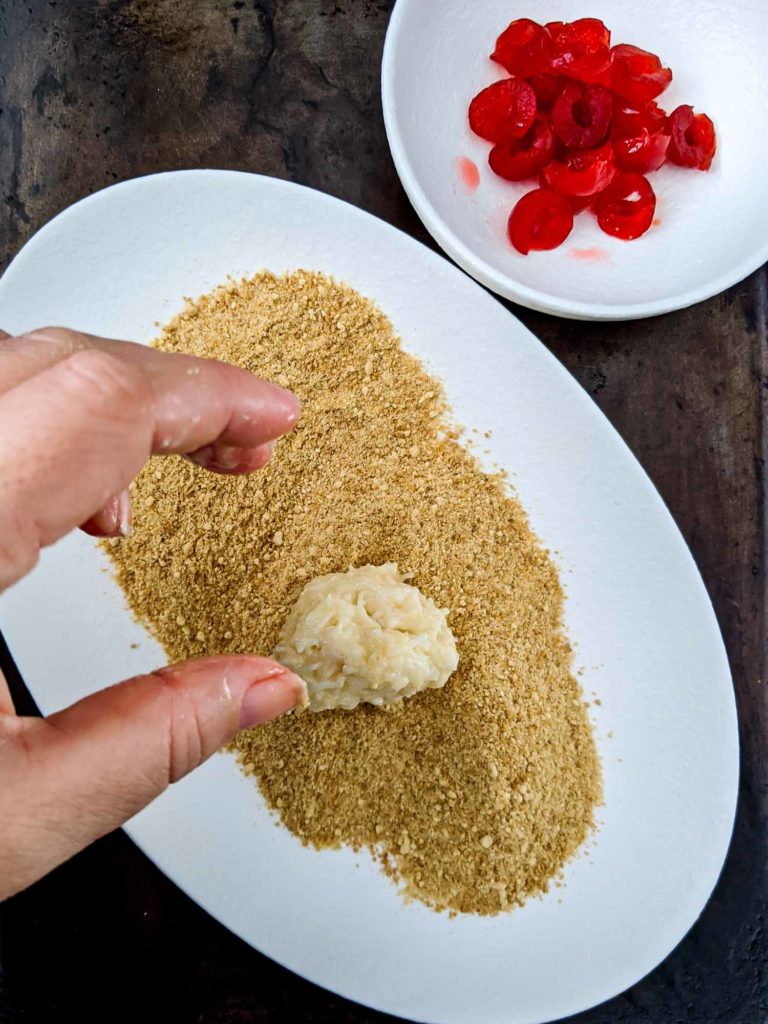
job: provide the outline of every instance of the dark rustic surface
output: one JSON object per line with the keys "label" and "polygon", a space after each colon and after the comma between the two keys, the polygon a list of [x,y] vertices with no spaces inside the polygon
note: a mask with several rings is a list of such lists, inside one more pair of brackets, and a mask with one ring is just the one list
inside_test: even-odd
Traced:
{"label": "dark rustic surface", "polygon": [[[386,0],[58,0],[0,1],[0,269],[39,226],[76,199],[124,178],[172,168],[221,167],[257,171],[309,185],[353,202],[431,244],[403,193],[388,154],[379,102],[379,63],[391,3]],[[757,1024],[768,1019],[765,934],[767,826],[766,784],[764,462],[768,308],[765,271],[724,295],[685,312],[631,325],[577,324],[516,310],[566,365],[627,439],[665,498],[693,551],[712,596],[730,655],[740,709],[743,775],[737,829],[723,877],[700,922],[664,965],[626,994],[576,1019],[582,1024]],[[107,1021],[114,1022],[377,1022],[389,1019],[331,996],[270,963],[227,932],[186,899],[119,833],[107,838],[1,909],[0,1022]]]}

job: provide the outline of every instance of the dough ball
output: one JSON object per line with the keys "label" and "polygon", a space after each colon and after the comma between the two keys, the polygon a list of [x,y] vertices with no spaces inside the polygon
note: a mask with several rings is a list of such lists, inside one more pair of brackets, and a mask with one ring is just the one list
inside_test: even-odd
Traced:
{"label": "dough ball", "polygon": [[340,708],[351,710],[363,701],[378,706],[392,704],[428,688],[442,688],[459,663],[454,636],[447,624],[447,610],[441,609],[400,574],[394,562],[379,566],[369,565],[315,578],[306,585],[287,617],[273,656],[307,682],[310,711]]}

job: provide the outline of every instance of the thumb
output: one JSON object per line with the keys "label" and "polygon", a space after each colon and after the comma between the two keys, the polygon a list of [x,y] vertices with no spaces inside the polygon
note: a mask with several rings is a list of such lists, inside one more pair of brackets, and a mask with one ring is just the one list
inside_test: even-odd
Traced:
{"label": "thumb", "polygon": [[0,822],[0,899],[28,885],[98,837],[118,826],[234,737],[240,729],[261,724],[307,701],[304,681],[270,659],[252,656],[218,656],[182,663],[109,687],[44,720],[0,715]]}

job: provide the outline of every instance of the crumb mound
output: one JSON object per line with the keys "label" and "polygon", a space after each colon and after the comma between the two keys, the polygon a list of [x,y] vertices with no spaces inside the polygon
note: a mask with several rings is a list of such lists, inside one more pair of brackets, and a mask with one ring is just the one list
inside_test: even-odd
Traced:
{"label": "crumb mound", "polygon": [[162,349],[227,360],[296,391],[303,403],[303,417],[264,470],[247,477],[214,476],[176,457],[153,459],[133,484],[134,534],[108,547],[129,602],[174,660],[221,652],[271,652],[289,613],[308,579],[356,566],[395,563],[448,617],[462,659],[444,688],[427,690],[389,709],[368,706],[289,716],[238,736],[236,750],[270,806],[302,841],[317,847],[345,845],[369,849],[409,895],[436,909],[492,914],[546,891],[594,827],[594,811],[601,797],[600,768],[586,707],[563,628],[563,595],[554,564],[529,527],[525,513],[500,475],[487,475],[450,425],[441,386],[401,344],[387,318],[370,300],[320,274],[300,271],[280,277],[264,272],[194,300],[164,329],[157,343]]}

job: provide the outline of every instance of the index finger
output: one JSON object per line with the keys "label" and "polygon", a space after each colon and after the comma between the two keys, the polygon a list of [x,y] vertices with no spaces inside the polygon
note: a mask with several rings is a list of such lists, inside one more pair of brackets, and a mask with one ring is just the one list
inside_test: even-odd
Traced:
{"label": "index finger", "polygon": [[97,512],[113,496],[125,488],[152,453],[187,453],[216,444],[245,449],[259,447],[292,429],[299,416],[299,402],[291,393],[227,364],[154,351],[126,343],[101,343],[78,350],[0,395],[0,436],[7,440],[0,451],[0,589],[19,578],[35,563],[40,548],[51,543]]}
{"label": "index finger", "polygon": [[[173,412],[181,410],[177,419],[191,428],[195,426],[193,404],[205,403],[212,414],[230,389],[236,399],[227,425],[218,438],[222,444],[246,448],[258,446],[289,430],[298,419],[300,405],[295,395],[277,385],[258,380],[249,372],[222,362],[179,353],[168,353],[138,343],[100,337],[63,328],[45,328],[12,339],[0,330],[0,396],[81,351],[96,351],[119,357],[144,374],[156,394],[171,380],[178,395],[178,402],[167,401],[157,425],[168,430],[156,438],[157,452],[187,452],[210,442],[210,437],[191,447],[186,433],[174,438]],[[274,411],[284,411],[289,421],[286,427],[268,435],[263,435],[264,417]],[[242,390],[246,381],[264,386]],[[184,412],[185,402],[190,402],[191,417]]]}

